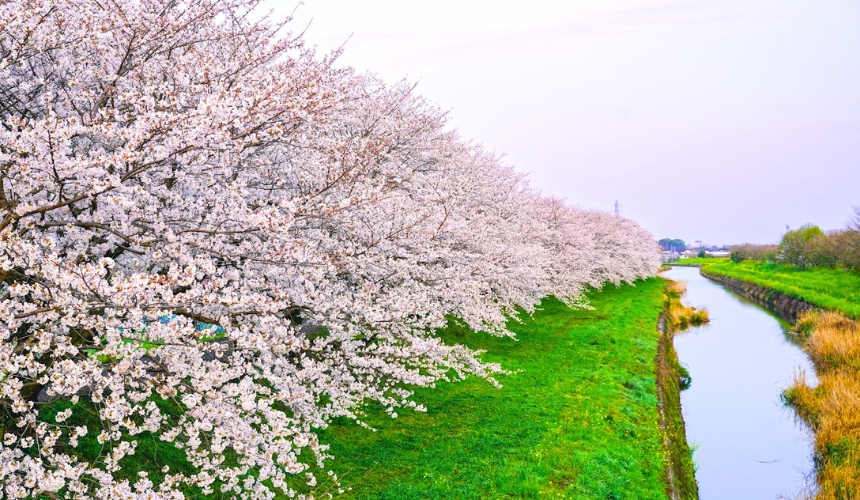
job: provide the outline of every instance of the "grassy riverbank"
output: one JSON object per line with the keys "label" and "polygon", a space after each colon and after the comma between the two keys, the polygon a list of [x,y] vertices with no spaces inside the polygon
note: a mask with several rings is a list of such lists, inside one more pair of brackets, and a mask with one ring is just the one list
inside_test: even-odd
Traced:
{"label": "grassy riverbank", "polygon": [[372,410],[365,421],[377,429],[374,433],[349,422],[338,422],[325,432],[322,440],[332,443],[331,452],[337,457],[331,464],[351,490],[345,495],[349,498],[410,499],[415,498],[506,498],[667,499],[665,476],[666,456],[659,422],[655,363],[659,337],[656,326],[663,304],[664,280],[653,278],[633,286],[609,287],[591,296],[592,310],[572,310],[555,300],[546,300],[535,317],[513,327],[518,340],[495,338],[454,327],[445,332],[447,339],[487,350],[486,357],[518,373],[503,377],[501,390],[477,379],[420,391],[417,398],[427,406],[427,413],[404,412],[396,421]]}
{"label": "grassy riverbank", "polygon": [[[822,308],[839,312],[851,318],[860,319],[860,274],[836,269],[815,268],[802,270],[795,267],[755,261],[743,261],[737,264],[726,260],[722,262],[705,262],[701,264],[704,270],[708,272],[737,279],[783,293],[783,294],[800,299]],[[719,259],[700,259],[715,261]]]}

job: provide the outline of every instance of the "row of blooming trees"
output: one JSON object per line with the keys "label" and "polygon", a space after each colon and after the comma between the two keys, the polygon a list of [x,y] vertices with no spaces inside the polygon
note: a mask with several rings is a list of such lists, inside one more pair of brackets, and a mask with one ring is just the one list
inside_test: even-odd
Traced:
{"label": "row of blooming trees", "polygon": [[[496,156],[446,130],[444,114],[404,84],[389,86],[316,56],[278,26],[254,14],[254,0],[14,0],[0,2],[0,482],[3,498],[181,498],[190,487],[242,498],[265,498],[315,479],[309,471],[324,466],[325,450],[314,432],[338,415],[354,418],[361,403],[376,400],[391,413],[403,406],[417,407],[408,388],[473,375],[491,379],[502,368],[480,361],[475,350],[443,344],[433,333],[452,316],[492,333],[505,334],[505,315],[517,305],[529,310],[550,293],[575,304],[586,287],[631,280],[654,273],[660,260],[651,236],[629,220],[577,209],[538,194]],[[143,436],[178,446],[194,472],[164,469],[128,478],[121,466]],[[309,322],[325,326],[320,332],[306,327]]]}

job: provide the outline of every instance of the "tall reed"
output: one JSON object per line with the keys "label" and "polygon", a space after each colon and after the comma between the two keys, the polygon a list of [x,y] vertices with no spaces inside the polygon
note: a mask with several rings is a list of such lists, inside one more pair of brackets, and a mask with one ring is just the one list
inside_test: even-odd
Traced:
{"label": "tall reed", "polygon": [[682,281],[670,281],[666,288],[664,299],[664,308],[667,320],[672,329],[676,331],[680,331],[692,326],[699,326],[709,322],[709,315],[707,309],[699,309],[683,304],[680,299],[686,292],[686,284]]}

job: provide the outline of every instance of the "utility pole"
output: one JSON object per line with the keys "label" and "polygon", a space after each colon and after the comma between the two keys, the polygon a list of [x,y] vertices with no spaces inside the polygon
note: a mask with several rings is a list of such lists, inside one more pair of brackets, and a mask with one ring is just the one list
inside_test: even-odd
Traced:
{"label": "utility pole", "polygon": [[614,204],[614,212],[616,217],[620,216],[620,205],[618,201],[616,200]]}

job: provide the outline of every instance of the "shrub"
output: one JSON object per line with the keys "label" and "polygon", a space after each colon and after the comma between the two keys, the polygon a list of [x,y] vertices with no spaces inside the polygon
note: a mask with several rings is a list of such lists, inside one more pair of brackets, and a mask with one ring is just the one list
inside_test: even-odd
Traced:
{"label": "shrub", "polygon": [[803,268],[809,267],[812,264],[809,259],[807,244],[814,238],[824,236],[824,232],[818,226],[807,224],[798,229],[789,231],[784,235],[778,247],[778,252],[777,259],[781,262]]}
{"label": "shrub", "polygon": [[731,260],[734,262],[740,262],[744,260],[773,261],[778,251],[778,245],[760,245],[746,243],[748,244],[736,245],[729,247],[731,254]]}
{"label": "shrub", "polygon": [[832,232],[827,234],[816,235],[806,242],[804,246],[805,259],[810,267],[836,268],[839,262],[839,251],[837,238],[835,236],[838,232]]}
{"label": "shrub", "polygon": [[[801,268],[815,267],[832,268],[840,268],[855,271],[860,270],[860,231],[847,229],[820,233],[814,232],[805,240],[796,234],[792,235],[787,234],[780,246],[779,260],[785,263],[795,265]],[[744,259],[737,259],[736,262]],[[791,241],[786,241],[787,237]]]}
{"label": "shrub", "polygon": [[847,270],[860,271],[860,230],[852,229],[847,229],[827,236],[830,241],[833,253],[837,266]]}

